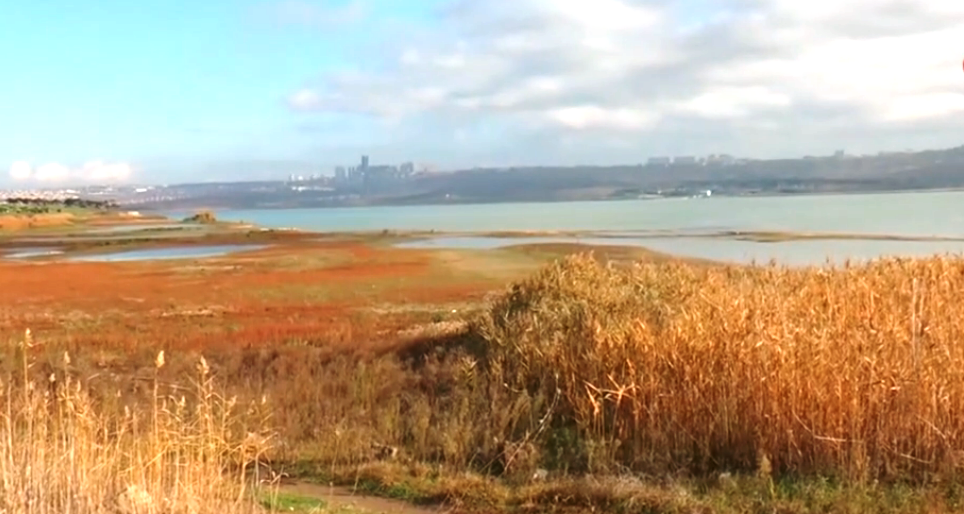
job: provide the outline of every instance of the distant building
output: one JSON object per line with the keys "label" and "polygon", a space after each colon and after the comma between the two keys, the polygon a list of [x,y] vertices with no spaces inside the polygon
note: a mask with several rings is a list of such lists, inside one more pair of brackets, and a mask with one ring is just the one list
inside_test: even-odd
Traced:
{"label": "distant building", "polygon": [[705,164],[724,165],[729,165],[733,163],[735,159],[732,155],[726,154],[709,154],[704,161]]}
{"label": "distant building", "polygon": [[328,182],[344,186],[374,186],[378,187],[391,185],[400,180],[406,180],[411,178],[415,175],[416,167],[413,162],[406,162],[399,165],[372,165],[368,155],[362,155],[359,164],[351,167],[337,166],[335,170],[335,176]]}
{"label": "distant building", "polygon": [[678,156],[673,159],[673,164],[680,165],[689,165],[696,164],[697,160],[695,156]]}
{"label": "distant building", "polygon": [[647,166],[668,166],[671,162],[671,157],[652,157],[647,160]]}

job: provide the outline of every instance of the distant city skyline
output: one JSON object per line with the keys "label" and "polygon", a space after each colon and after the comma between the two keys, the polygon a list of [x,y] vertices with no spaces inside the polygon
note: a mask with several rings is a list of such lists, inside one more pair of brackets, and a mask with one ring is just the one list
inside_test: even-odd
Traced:
{"label": "distant city skyline", "polygon": [[827,155],[842,147],[855,154],[959,145],[964,128],[964,78],[959,41],[964,5],[956,0],[908,3],[900,8],[867,9],[865,0],[838,0],[832,3],[783,0],[669,0],[643,3],[636,0],[247,0],[183,0],[103,1],[80,8],[66,0],[19,3],[0,16],[0,55],[7,71],[0,93],[0,187],[115,182],[161,183],[199,180],[283,178],[305,164],[329,171],[366,153],[381,162],[426,162],[439,169],[537,165],[599,165],[646,161],[649,157],[722,153],[755,158]]}
{"label": "distant city skyline", "polygon": [[372,159],[370,155],[359,155],[356,163],[330,167],[314,167],[307,165],[299,171],[282,175],[275,173],[263,178],[241,177],[230,179],[209,179],[160,182],[144,182],[69,184],[0,184],[0,194],[8,194],[12,192],[31,193],[49,191],[73,191],[93,188],[97,190],[111,186],[148,188],[192,183],[259,182],[307,182],[319,180],[334,180],[334,184],[347,185],[354,173],[360,173],[355,180],[361,179],[366,169],[380,173],[389,172],[407,177],[427,172],[446,172],[485,169],[502,169],[552,167],[565,168],[620,166],[627,167],[641,166],[648,168],[666,165],[744,165],[749,163],[776,160],[806,161],[810,160],[843,161],[850,159],[891,157],[924,152],[954,150],[964,148],[963,144],[952,147],[893,150],[886,150],[857,154],[839,148],[830,153],[819,155],[800,155],[792,157],[758,158],[721,153],[698,155],[653,156],[628,162],[580,165],[556,165],[550,164],[491,166],[470,166],[444,170],[436,170],[425,164],[412,161],[397,163],[383,163]]}

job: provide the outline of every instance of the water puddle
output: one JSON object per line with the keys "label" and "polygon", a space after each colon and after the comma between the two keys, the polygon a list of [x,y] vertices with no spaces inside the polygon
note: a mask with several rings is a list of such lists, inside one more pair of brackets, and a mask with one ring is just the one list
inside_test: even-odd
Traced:
{"label": "water puddle", "polygon": [[102,234],[117,234],[135,232],[157,230],[173,230],[177,229],[192,230],[203,228],[202,226],[194,224],[176,223],[165,223],[161,224],[133,224],[121,225],[90,229],[82,232],[89,235]]}
{"label": "water puddle", "polygon": [[251,251],[266,248],[268,245],[214,245],[133,250],[110,253],[74,256],[69,257],[65,260],[77,262],[119,262],[157,260],[217,257],[244,251]]}
{"label": "water puddle", "polygon": [[62,254],[63,250],[59,248],[47,247],[24,247],[20,248],[14,248],[2,254],[2,257],[6,259],[29,259],[38,257],[58,255]]}

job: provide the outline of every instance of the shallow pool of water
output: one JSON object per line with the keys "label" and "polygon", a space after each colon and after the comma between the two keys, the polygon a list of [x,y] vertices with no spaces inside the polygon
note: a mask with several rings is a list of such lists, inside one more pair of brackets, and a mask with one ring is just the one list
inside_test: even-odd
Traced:
{"label": "shallow pool of water", "polygon": [[23,247],[21,248],[15,248],[4,252],[1,256],[6,259],[28,259],[38,257],[63,254],[63,250],[59,248],[47,247]]}
{"label": "shallow pool of water", "polygon": [[110,253],[74,256],[68,257],[68,261],[97,262],[140,261],[173,259],[217,257],[239,252],[257,250],[267,247],[267,245],[242,245],[215,245],[163,248],[125,251]]}
{"label": "shallow pool of water", "polygon": [[154,230],[165,230],[180,229],[189,230],[202,228],[200,225],[180,223],[162,223],[160,224],[132,224],[112,226],[92,229],[84,231],[85,234],[115,234],[131,232]]}
{"label": "shallow pool of water", "polygon": [[721,238],[698,237],[496,237],[461,236],[457,237],[443,237],[400,243],[398,247],[417,248],[495,249],[516,245],[548,243],[577,243],[589,245],[600,245],[637,246],[673,255],[744,264],[753,263],[766,263],[772,260],[778,263],[797,266],[816,265],[831,263],[841,264],[847,260],[855,262],[890,256],[918,257],[939,254],[964,254],[964,241],[907,241],[850,239],[834,240],[802,240],[779,242],[760,242]]}

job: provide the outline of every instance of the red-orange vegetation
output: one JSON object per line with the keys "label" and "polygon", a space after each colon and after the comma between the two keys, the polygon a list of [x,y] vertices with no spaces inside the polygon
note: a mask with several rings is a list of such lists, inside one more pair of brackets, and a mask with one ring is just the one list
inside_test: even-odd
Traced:
{"label": "red-orange vegetation", "polygon": [[[440,304],[481,298],[493,283],[439,280],[440,271],[426,252],[371,247],[360,243],[305,241],[215,260],[96,263],[92,262],[0,263],[0,337],[13,337],[29,326],[38,336],[73,347],[116,349],[131,352],[141,347],[179,349],[249,348],[276,345],[305,345],[353,348],[390,343],[395,333],[427,316],[408,309],[374,312],[372,308],[394,303]],[[293,259],[294,265],[279,265],[280,258]]]}

